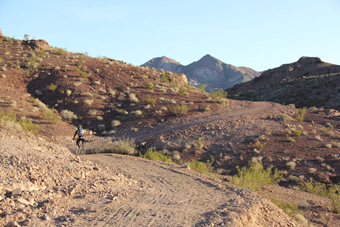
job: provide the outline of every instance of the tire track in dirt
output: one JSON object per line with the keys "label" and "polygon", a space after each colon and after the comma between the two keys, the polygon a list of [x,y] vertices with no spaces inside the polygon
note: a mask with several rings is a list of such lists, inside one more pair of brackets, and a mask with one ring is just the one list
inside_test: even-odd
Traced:
{"label": "tire track in dirt", "polygon": [[[108,167],[114,169],[120,169],[126,174],[131,176],[135,179],[141,179],[148,184],[150,188],[137,197],[129,198],[125,201],[119,204],[111,211],[112,213],[103,221],[98,221],[97,226],[191,226],[195,223],[201,222],[204,218],[202,214],[212,211],[217,207],[223,205],[230,197],[226,196],[226,192],[215,187],[207,181],[202,180],[199,175],[191,174],[182,174],[183,168],[170,164],[156,162],[133,157],[99,154],[101,155],[87,155],[86,158],[94,162]],[[173,170],[175,166],[179,171]]]}
{"label": "tire track in dirt", "polygon": [[130,196],[125,200],[115,203],[110,203],[101,209],[89,215],[93,216],[91,225],[104,227],[115,226],[211,226],[222,223],[226,226],[277,226],[273,223],[280,223],[280,226],[295,226],[290,224],[290,219],[280,210],[263,197],[229,184],[214,180],[177,165],[143,159],[135,157],[112,154],[99,154],[95,155],[87,155],[83,157],[93,162],[105,167],[118,170],[134,179],[138,179],[146,182],[148,188],[141,191],[135,195]]}

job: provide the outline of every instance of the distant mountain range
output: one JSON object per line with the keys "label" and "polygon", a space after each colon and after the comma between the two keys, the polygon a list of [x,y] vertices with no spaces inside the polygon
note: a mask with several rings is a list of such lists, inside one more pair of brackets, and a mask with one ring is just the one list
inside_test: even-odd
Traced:
{"label": "distant mountain range", "polygon": [[235,99],[261,101],[272,101],[285,104],[294,104],[298,107],[322,107],[340,110],[340,66],[324,62],[319,57],[301,57],[298,61],[289,64],[285,64],[279,67],[265,71],[258,77],[251,81],[236,85],[226,90],[228,93],[228,97]]}
{"label": "distant mountain range", "polygon": [[147,62],[142,65],[143,67],[147,66],[150,68],[154,68],[158,70],[170,71],[176,73],[182,73],[186,75],[188,80],[190,84],[196,86],[202,84],[207,84],[206,90],[219,89],[224,89],[229,88],[237,84],[249,81],[259,76],[260,73],[250,68],[244,67],[237,67],[233,65],[225,63],[215,58],[210,55],[206,55],[198,61],[192,63],[186,66],[182,65],[178,62],[170,58],[164,56],[162,57],[154,58]]}

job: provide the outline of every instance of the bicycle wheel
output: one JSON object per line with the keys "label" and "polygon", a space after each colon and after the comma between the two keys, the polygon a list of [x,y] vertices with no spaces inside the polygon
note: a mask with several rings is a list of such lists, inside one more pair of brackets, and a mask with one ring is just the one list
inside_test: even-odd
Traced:
{"label": "bicycle wheel", "polygon": [[81,154],[85,155],[86,153],[85,142],[83,141],[81,141],[80,146],[80,154]]}

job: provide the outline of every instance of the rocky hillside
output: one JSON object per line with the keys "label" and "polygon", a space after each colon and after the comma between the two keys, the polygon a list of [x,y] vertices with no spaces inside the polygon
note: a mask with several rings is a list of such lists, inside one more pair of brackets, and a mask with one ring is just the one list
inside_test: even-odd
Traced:
{"label": "rocky hillside", "polygon": [[208,90],[219,89],[223,89],[231,87],[236,84],[237,84],[251,80],[260,75],[260,73],[256,71],[246,67],[237,67],[230,64],[226,64],[210,55],[206,55],[198,61],[190,64],[186,66],[184,66],[172,59],[168,58],[164,56],[160,58],[155,58],[149,61],[141,66],[147,66],[150,68],[154,68],[158,70],[170,71],[176,73],[182,73],[186,75],[190,84],[197,86],[198,85],[205,84],[209,85],[205,88]]}
{"label": "rocky hillside", "polygon": [[339,84],[340,80],[340,66],[324,62],[320,59],[315,57],[301,57],[297,62],[289,64],[285,64],[277,68],[263,72],[260,77],[248,82],[240,84],[226,90],[228,91],[229,97],[236,99],[257,100],[264,100],[277,102],[287,104],[294,104],[298,107],[322,107],[340,110],[340,98],[339,94],[340,88]]}
{"label": "rocky hillside", "polygon": [[[266,102],[256,102],[229,100],[218,93],[209,94],[187,84],[187,78],[182,74],[135,66],[109,58],[96,58],[51,47],[43,40],[18,40],[3,36],[0,39],[0,150],[0,186],[0,207],[1,225],[14,221],[22,225],[36,226],[40,223],[45,226],[66,225],[83,226],[87,223],[102,225],[109,223],[125,223],[127,216],[131,222],[139,221],[140,225],[172,226],[174,219],[179,220],[178,225],[220,225],[235,221],[241,226],[257,226],[272,223],[271,217],[278,214],[288,222],[282,225],[290,226],[290,219],[261,197],[253,197],[250,192],[215,180],[199,178],[182,164],[197,161],[214,172],[224,181],[230,181],[237,172],[236,166],[244,167],[250,162],[262,161],[264,168],[272,165],[283,174],[281,185],[299,188],[299,184],[306,179],[331,184],[339,183],[340,113],[336,111],[313,108],[302,114],[295,107]],[[339,214],[334,214],[330,199],[320,199],[316,202],[310,200],[307,193],[304,198],[295,198],[292,202],[297,203],[301,200],[306,200],[308,209],[298,209],[308,220],[302,219],[316,226],[336,226]],[[89,153],[110,152],[120,153],[116,142],[128,137],[136,139],[131,148],[131,155],[145,154],[147,149],[154,148],[177,164],[169,166],[126,156],[103,154],[93,159],[98,165],[85,161]],[[86,131],[88,153],[82,159],[70,153],[76,148],[72,139],[76,124],[83,124]],[[217,61],[208,57],[204,61],[207,66]],[[133,145],[146,142],[145,146],[136,150]],[[128,199],[130,203],[114,204],[121,199]],[[254,212],[249,216],[249,204],[253,204]],[[235,194],[230,192],[231,187],[241,199],[235,200]],[[176,211],[172,213],[166,210],[176,206]],[[168,181],[166,176],[170,176],[170,171],[173,181]],[[128,185],[133,191],[125,190]],[[233,198],[224,197],[227,193]],[[274,195],[277,189],[271,189]],[[34,188],[27,190],[27,185]],[[286,200],[288,196],[281,196]]]}

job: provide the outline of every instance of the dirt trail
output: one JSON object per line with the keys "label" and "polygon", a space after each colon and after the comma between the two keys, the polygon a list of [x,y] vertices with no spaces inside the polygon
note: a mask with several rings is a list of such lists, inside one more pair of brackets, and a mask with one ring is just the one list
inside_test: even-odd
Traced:
{"label": "dirt trail", "polygon": [[250,192],[219,181],[210,179],[189,170],[182,166],[152,161],[134,157],[111,154],[101,154],[97,155],[87,155],[83,157],[96,163],[122,172],[136,179],[141,179],[149,185],[149,189],[145,192],[113,206],[108,206],[99,211],[104,218],[98,220],[92,225],[99,226],[212,226],[214,224],[230,226],[268,226],[269,223],[282,223],[276,226],[293,226],[288,217],[266,199],[260,196]]}
{"label": "dirt trail", "polygon": [[268,110],[273,107],[273,104],[268,102],[254,102],[255,106],[254,108],[248,108],[235,112],[227,113],[223,112],[221,113],[217,113],[214,115],[208,115],[210,116],[203,118],[205,119],[198,119],[192,122],[178,125],[160,130],[158,130],[148,133],[140,134],[142,135],[133,136],[133,138],[137,140],[140,139],[162,134],[192,126],[200,124],[230,117],[240,116],[242,115],[255,113],[263,111]]}

